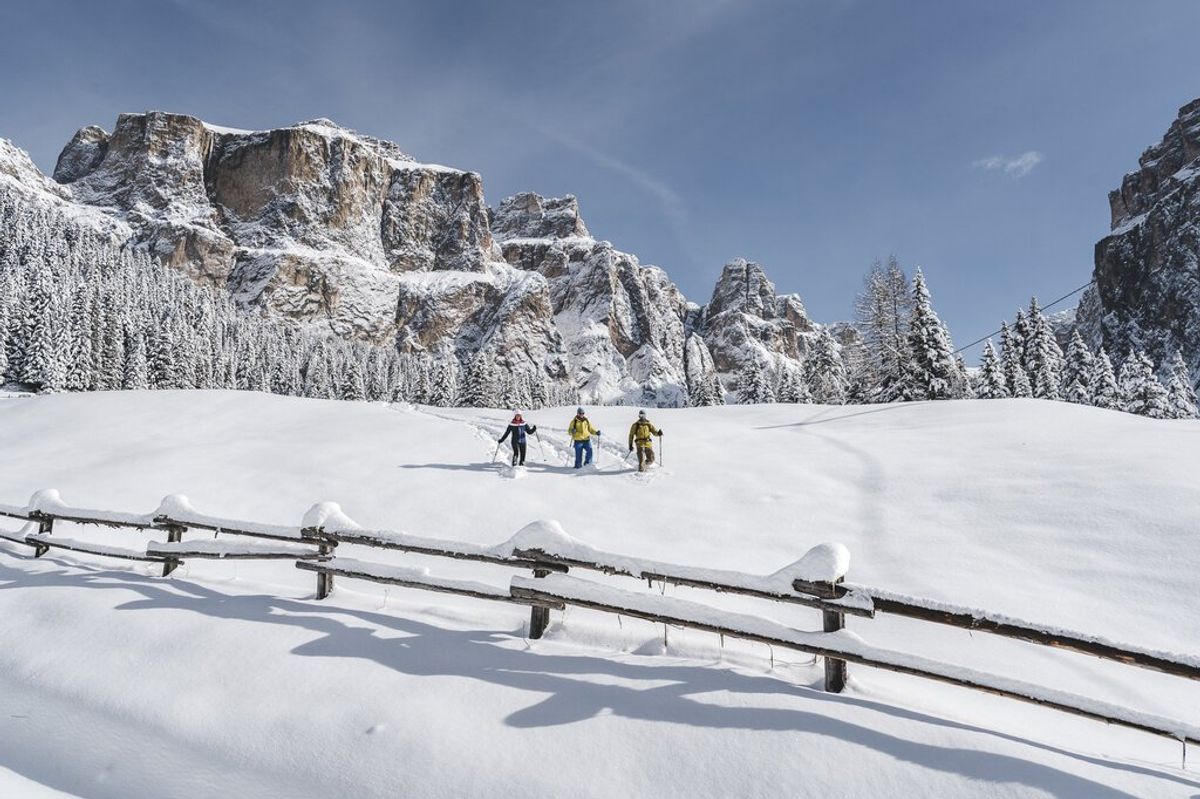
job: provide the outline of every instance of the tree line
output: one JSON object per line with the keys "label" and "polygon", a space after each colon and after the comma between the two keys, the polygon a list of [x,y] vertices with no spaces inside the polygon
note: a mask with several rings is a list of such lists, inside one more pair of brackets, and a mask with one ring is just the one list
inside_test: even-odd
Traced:
{"label": "tree line", "polygon": [[260,311],[240,309],[224,290],[202,286],[157,262],[145,252],[120,245],[54,210],[25,203],[11,193],[0,193],[0,384],[12,381],[42,392],[136,389],[238,389],[324,399],[403,401],[445,406],[501,403],[515,408],[574,403],[576,393],[542,375],[501,370],[493,356],[484,349],[465,363],[428,354],[399,354],[394,347],[347,340],[312,326],[301,326]]}
{"label": "tree line", "polygon": [[954,349],[950,335],[934,309],[926,280],[918,268],[910,281],[895,257],[873,265],[856,300],[855,337],[838,343],[828,327],[809,335],[808,351],[799,369],[781,363],[767,368],[751,361],[738,373],[734,387],[741,402],[886,403],[921,400],[1031,398],[1065,401],[1159,418],[1197,418],[1197,399],[1186,364],[1178,350],[1168,367],[1160,370],[1143,351],[1128,352],[1117,370],[1105,349],[1093,353],[1075,330],[1064,355],[1052,323],[1033,297],[1028,309],[1018,309],[1013,324],[1001,323],[999,352],[990,340],[986,341],[980,367],[972,371]]}
{"label": "tree line", "polygon": [[[402,401],[441,406],[533,408],[577,403],[577,390],[538,371],[511,371],[485,346],[475,353],[438,357],[430,353],[401,354],[393,347],[343,339],[329,331],[238,306],[224,290],[199,284],[157,262],[144,251],[123,246],[55,210],[26,203],[12,193],[0,192],[0,384],[12,381],[43,392],[133,389],[239,389],[323,399]],[[978,369],[967,368],[933,306],[929,289],[919,268],[910,280],[895,258],[872,266],[856,304],[855,335],[837,337],[829,326],[808,334],[802,360],[748,361],[727,393],[715,375],[699,377],[688,387],[691,405],[723,404],[727,401],[839,404],[951,399],[1026,397],[1073,402],[1161,418],[1196,418],[1196,395],[1179,352],[1162,375],[1144,352],[1129,352],[1117,369],[1104,349],[1092,353],[1076,331],[1064,355],[1051,323],[1035,300],[1001,328],[999,352],[988,340]]]}

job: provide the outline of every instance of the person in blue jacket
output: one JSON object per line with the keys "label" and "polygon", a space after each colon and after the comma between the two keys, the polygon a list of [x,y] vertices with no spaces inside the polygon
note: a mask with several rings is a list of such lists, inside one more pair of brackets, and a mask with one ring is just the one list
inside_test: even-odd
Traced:
{"label": "person in blue jacket", "polygon": [[512,466],[524,465],[526,460],[527,436],[536,432],[537,426],[525,423],[520,412],[516,411],[513,418],[505,432],[497,443],[503,443],[511,434],[512,460]]}

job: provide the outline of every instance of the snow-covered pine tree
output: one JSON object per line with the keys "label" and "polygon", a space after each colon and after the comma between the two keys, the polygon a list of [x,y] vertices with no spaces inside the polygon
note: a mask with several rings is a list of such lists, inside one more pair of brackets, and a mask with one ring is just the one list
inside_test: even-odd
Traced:
{"label": "snow-covered pine tree", "polygon": [[149,388],[149,369],[144,331],[130,327],[126,337],[126,360],[122,388],[126,390],[143,390]]}
{"label": "snow-covered pine tree", "polygon": [[1170,414],[1167,392],[1156,376],[1153,362],[1143,351],[1137,351],[1128,356],[1120,369],[1120,397],[1121,409],[1127,412],[1159,419],[1168,418]]}
{"label": "snow-covered pine tree", "polygon": [[1092,370],[1089,381],[1090,399],[1090,404],[1096,407],[1115,410],[1121,408],[1121,401],[1120,390],[1112,363],[1105,350],[1102,346],[1094,357]]}
{"label": "snow-covered pine tree", "polygon": [[[8,333],[10,316],[8,298],[0,295],[0,387],[6,382],[9,370],[8,351]],[[0,291],[4,291],[5,285],[0,281]]]}
{"label": "snow-covered pine tree", "polygon": [[767,378],[767,368],[753,358],[749,358],[744,364],[737,377],[737,393],[742,404],[758,404],[775,402],[773,388]]}
{"label": "snow-covered pine tree", "polygon": [[21,380],[46,392],[62,391],[66,386],[67,379],[63,340],[60,334],[65,327],[64,320],[60,317],[61,305],[55,293],[53,279],[48,268],[44,266],[34,270],[30,296],[30,304],[27,310],[28,330]]}
{"label": "snow-covered pine tree", "polygon": [[342,377],[340,392],[340,399],[351,401],[365,401],[367,397],[361,360],[356,353],[350,353],[346,361],[345,371]]}
{"label": "snow-covered pine tree", "polygon": [[909,323],[908,341],[911,360],[908,379],[911,399],[951,399],[957,370],[954,360],[953,348],[948,334],[933,308],[930,295],[921,271],[918,267],[913,277],[913,308]]}
{"label": "snow-covered pine tree", "polygon": [[1181,353],[1177,348],[1170,365],[1170,377],[1168,385],[1168,418],[1179,419],[1193,419],[1198,417],[1196,392],[1191,382],[1190,373]]}
{"label": "snow-covered pine tree", "polygon": [[980,399],[1001,399],[1008,398],[1010,394],[1002,365],[989,338],[985,344],[981,362],[979,386],[975,396]]}
{"label": "snow-covered pine tree", "polygon": [[[450,357],[444,357],[432,364],[429,400],[429,404],[438,407],[452,407],[456,405],[458,390],[455,363]],[[510,377],[508,390],[510,394],[514,391]]]}
{"label": "snow-covered pine tree", "polygon": [[[1032,396],[1032,390],[1026,373],[1022,363],[1023,358],[1022,347],[1007,322],[1002,322],[1001,331],[1001,370],[1004,376],[1008,396],[1020,398]],[[1024,313],[1018,310],[1018,318]]]}
{"label": "snow-covered pine tree", "polygon": [[1042,311],[1035,296],[1031,299],[1028,317],[1029,336],[1025,345],[1025,363],[1034,397],[1040,399],[1061,400],[1061,376],[1063,365],[1063,355],[1048,319]]}
{"label": "snow-covered pine tree", "polygon": [[[1016,362],[1025,373],[1030,378],[1030,361],[1028,347],[1033,334],[1033,325],[1023,309],[1018,309],[1011,329],[1010,340]],[[1032,378],[1030,382],[1032,387]]]}
{"label": "snow-covered pine tree", "polygon": [[820,404],[845,404],[849,388],[849,382],[837,343],[827,329],[821,328],[815,337],[809,356],[804,362],[805,370],[804,379],[811,394],[811,401]]}
{"label": "snow-covered pine tree", "polygon": [[485,349],[481,349],[473,355],[466,365],[461,388],[461,403],[467,407],[500,407],[499,396],[499,376],[496,367],[494,353]]}
{"label": "snow-covered pine tree", "polygon": [[1080,404],[1092,404],[1092,378],[1095,367],[1093,355],[1080,335],[1078,330],[1074,330],[1069,343],[1062,375],[1063,399],[1069,402]]}
{"label": "snow-covered pine tree", "polygon": [[952,387],[952,398],[957,399],[971,399],[975,398],[975,391],[969,370],[964,359],[961,355],[956,355],[954,360],[956,372]]}

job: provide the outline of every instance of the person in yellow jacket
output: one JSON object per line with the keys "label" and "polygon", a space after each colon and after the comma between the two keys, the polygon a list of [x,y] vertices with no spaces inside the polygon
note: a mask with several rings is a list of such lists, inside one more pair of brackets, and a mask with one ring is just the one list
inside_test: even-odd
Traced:
{"label": "person in yellow jacket", "polygon": [[642,410],[638,413],[638,418],[631,427],[629,433],[629,449],[631,453],[636,444],[638,455],[638,468],[639,472],[645,471],[646,466],[654,463],[654,456],[652,435],[662,437],[663,431],[652,424],[648,419],[646,411]]}
{"label": "person in yellow jacket", "polygon": [[574,469],[580,469],[583,464],[592,464],[593,454],[591,440],[592,435],[600,436],[601,431],[593,426],[587,417],[583,408],[579,407],[575,416],[569,424],[567,430],[574,443],[575,459]]}

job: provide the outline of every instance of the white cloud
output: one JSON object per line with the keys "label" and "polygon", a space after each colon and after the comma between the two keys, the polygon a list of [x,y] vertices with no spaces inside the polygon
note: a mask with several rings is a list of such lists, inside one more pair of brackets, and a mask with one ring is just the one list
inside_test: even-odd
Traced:
{"label": "white cloud", "polygon": [[989,171],[1002,171],[1015,179],[1025,177],[1043,160],[1043,156],[1040,152],[1032,150],[1013,156],[996,155],[974,161],[971,166]]}

